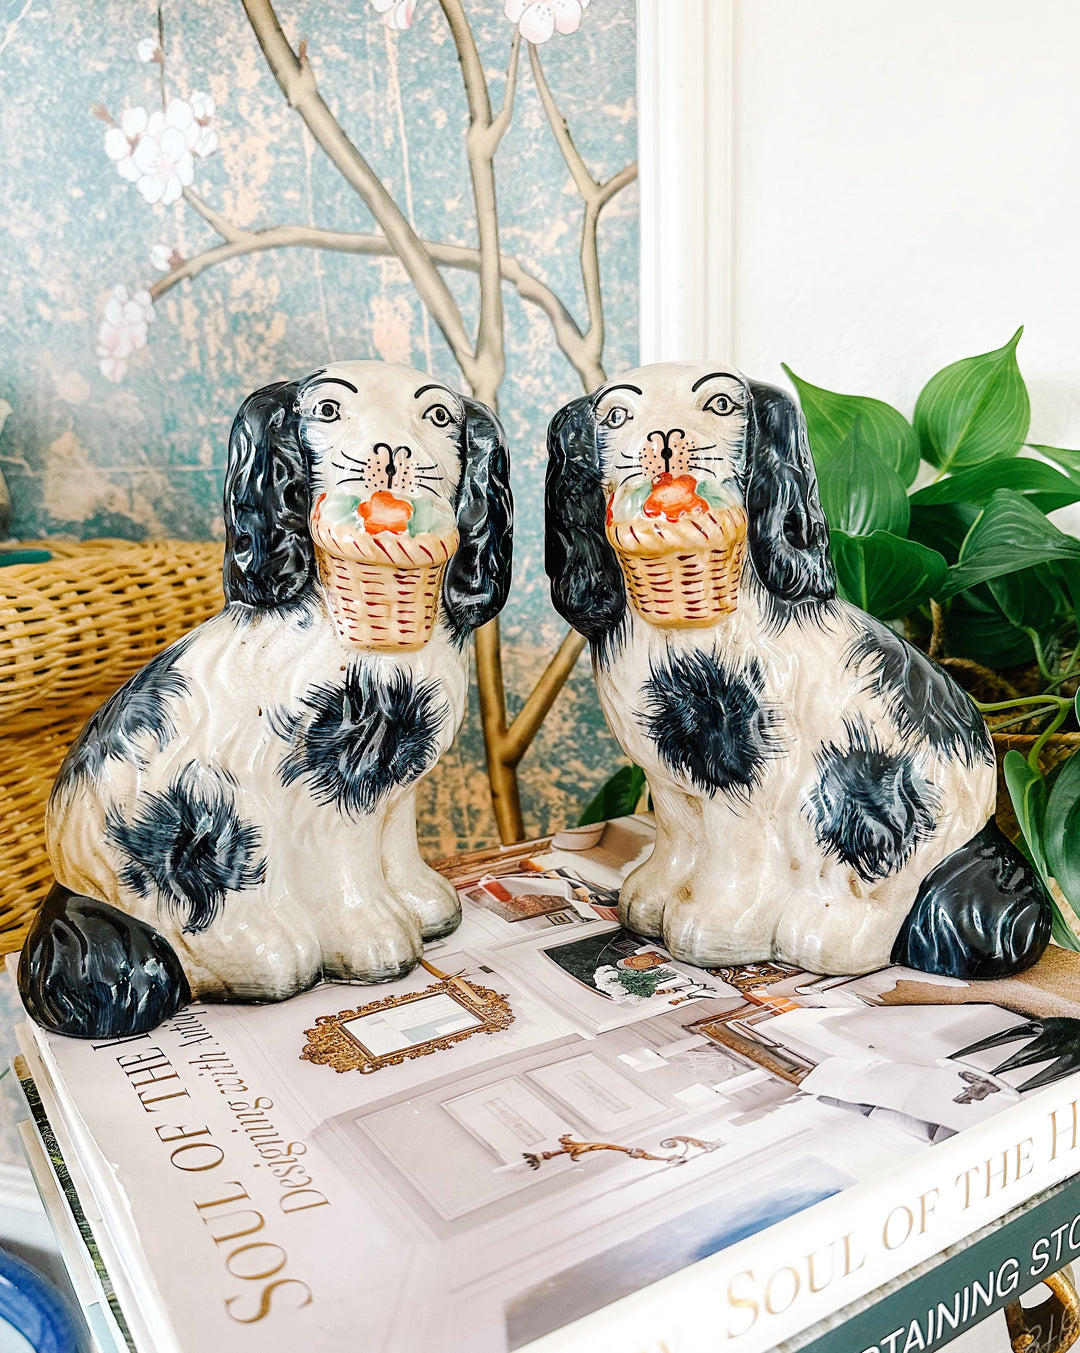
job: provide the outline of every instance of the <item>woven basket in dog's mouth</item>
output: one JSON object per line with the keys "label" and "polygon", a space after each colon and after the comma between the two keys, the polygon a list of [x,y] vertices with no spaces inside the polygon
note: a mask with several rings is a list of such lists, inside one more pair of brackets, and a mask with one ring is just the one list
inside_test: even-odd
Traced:
{"label": "woven basket in dog's mouth", "polygon": [[747,539],[747,517],[744,509],[738,505],[715,511],[687,514],[674,521],[638,517],[628,520],[607,523],[606,534],[620,561],[632,605],[647,622],[660,627],[706,627],[736,610]]}
{"label": "woven basket in dog's mouth", "polygon": [[414,537],[383,531],[370,535],[363,530],[326,524],[317,508],[309,522],[320,571],[334,624],[340,638],[351,646],[396,651],[419,650],[430,638],[434,627],[445,565],[460,543],[456,528],[442,534],[422,533]]}

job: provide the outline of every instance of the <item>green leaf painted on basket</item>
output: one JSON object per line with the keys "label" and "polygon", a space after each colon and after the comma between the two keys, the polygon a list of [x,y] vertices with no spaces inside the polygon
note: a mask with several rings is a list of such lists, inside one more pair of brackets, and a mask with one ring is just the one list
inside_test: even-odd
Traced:
{"label": "green leaf painted on basket", "polygon": [[841,445],[819,474],[819,487],[822,506],[830,526],[852,535],[867,535],[879,529],[901,536],[906,536],[910,519],[910,509],[904,483],[894,469],[882,459],[872,442],[863,435],[864,423],[860,415]]}
{"label": "green leaf painted on basket", "polygon": [[577,824],[583,826],[621,816],[633,814],[647,785],[644,771],[635,764],[629,764],[616,771],[603,785],[586,807]]}
{"label": "green leaf painted on basket", "polygon": [[819,473],[838,451],[851,431],[857,418],[862,423],[862,437],[898,475],[905,486],[910,485],[918,474],[919,462],[918,442],[914,430],[902,414],[884,402],[867,397],[841,394],[817,387],[799,377],[784,363],[783,369],[796,387],[806,423],[812,452]]}
{"label": "green leaf painted on basket", "polygon": [[1026,388],[1016,361],[1016,348],[1023,330],[1022,325],[1003,348],[956,362],[934,375],[919,395],[914,412],[914,423],[921,455],[943,472],[965,468],[996,458],[1014,456],[1024,442],[1030,421],[1030,405]]}
{"label": "green leaf painted on basket", "polygon": [[1019,495],[1007,489],[998,489],[972,527],[961,548],[958,563],[950,568],[942,590],[936,594],[939,600],[944,600],[976,584],[1039,564],[1062,560],[1080,561],[1080,541],[1060,531],[1035,507]]}
{"label": "green leaf painted on basket", "polygon": [[852,536],[841,530],[832,530],[830,539],[837,575],[838,589],[842,597],[883,620],[902,615],[927,601],[941,585],[947,573],[947,563],[942,555],[917,543],[880,530],[865,536]]}
{"label": "green leaf painted on basket", "polygon": [[1045,880],[1048,872],[1042,837],[1042,829],[1047,803],[1047,792],[1045,782],[1041,774],[1031,768],[1023,755],[1017,749],[1006,752],[1003,764],[1004,776],[1014,811],[1032,861]]}
{"label": "green leaf painted on basket", "polygon": [[1047,868],[1072,907],[1080,909],[1080,757],[1073,754],[1059,773],[1047,801],[1043,826],[1043,845]]}
{"label": "green leaf painted on basket", "polygon": [[930,506],[962,502],[984,507],[996,489],[1006,488],[1018,493],[1043,512],[1048,512],[1080,500],[1080,473],[1073,479],[1053,467],[1025,455],[1009,459],[995,460],[955,473],[926,486],[910,495],[912,506]]}

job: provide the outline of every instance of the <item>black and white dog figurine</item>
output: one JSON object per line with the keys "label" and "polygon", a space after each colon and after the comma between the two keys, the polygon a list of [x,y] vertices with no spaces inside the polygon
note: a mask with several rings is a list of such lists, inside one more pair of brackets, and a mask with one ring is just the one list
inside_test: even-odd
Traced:
{"label": "black and white dog figurine", "polygon": [[[971,701],[939,667],[886,626],[839,598],[802,415],[786,392],[748,380],[727,364],[660,364],[628,373],[563,408],[550,423],[547,492],[547,566],[556,610],[591,641],[596,680],[605,716],[625,752],[646,771],[658,825],[655,851],[622,886],[619,918],[631,931],[662,940],[675,957],[704,967],[774,959],[820,973],[857,973],[893,962],[958,978],[990,978],[1021,970],[1036,961],[1049,941],[1052,910],[1036,873],[993,824],[996,777],[988,731]],[[654,523],[670,503],[688,531],[712,514],[743,525],[745,558],[727,611],[717,619],[667,624],[644,618],[610,538],[611,526],[656,531],[640,510],[651,501]]]}
{"label": "black and white dog figurine", "polygon": [[[469,633],[501,610],[510,584],[512,517],[505,435],[492,411],[416,371],[375,361],[329,365],[300,382],[270,385],[247,398],[232,427],[225,494],[225,609],[155,658],[92,717],[64,763],[51,798],[46,832],[57,881],[24,946],[19,975],[24,1002],[38,1023],[67,1034],[99,1038],[152,1029],[189,999],[275,1001],[304,990],[323,977],[375,983],[400,977],[419,962],[424,939],[449,933],[461,919],[455,890],[423,862],[416,846],[415,786],[452,742],[466,706]],[[345,640],[333,620],[327,562],[311,537],[321,504],[362,499],[421,517],[428,529],[414,544],[426,550],[441,530],[453,549],[441,578],[430,638],[410,650],[384,651]],[[368,541],[400,544],[392,532]]]}

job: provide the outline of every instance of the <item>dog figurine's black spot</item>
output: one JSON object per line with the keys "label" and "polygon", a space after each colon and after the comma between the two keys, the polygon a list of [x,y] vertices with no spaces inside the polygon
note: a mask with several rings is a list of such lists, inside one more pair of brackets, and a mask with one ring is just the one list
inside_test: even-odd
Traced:
{"label": "dog figurine's black spot", "polygon": [[415,783],[435,762],[446,704],[435,680],[414,681],[411,672],[399,669],[390,676],[377,678],[364,663],[351,666],[342,683],[315,686],[304,698],[300,712],[283,712],[273,721],[279,736],[290,744],[278,770],[284,785],[303,779],[320,803],[334,805],[346,815],[372,811],[390,789]]}
{"label": "dog figurine's black spot", "polygon": [[241,818],[235,802],[235,785],[221,774],[190,762],[163,792],[144,795],[130,820],[114,804],[106,815],[106,838],[124,857],[119,877],[142,898],[155,889],[161,903],[183,917],[183,931],[195,934],[206,930],[219,912],[227,892],[252,888],[263,880],[267,866],[259,828]]}
{"label": "dog figurine's black spot", "polygon": [[849,662],[867,678],[867,688],[882,698],[902,737],[923,737],[938,751],[961,759],[970,768],[977,763],[994,764],[994,753],[987,726],[970,698],[935,662],[884,625],[867,616],[866,628],[851,647]]}
{"label": "dog figurine's black spot", "polygon": [[753,791],[768,761],[780,753],[777,712],[762,700],[764,677],[759,663],[752,659],[742,671],[729,670],[708,652],[674,653],[655,665],[643,688],[640,722],[673,774],[686,777],[697,788],[711,796],[720,790]]}
{"label": "dog figurine's black spot", "polygon": [[808,809],[821,847],[850,864],[866,882],[883,879],[901,870],[919,843],[927,839],[933,828],[937,798],[932,787],[914,767],[909,754],[885,749],[872,731],[860,723],[850,723],[844,745],[824,745],[815,758],[820,778],[809,794]]}
{"label": "dog figurine's black spot", "polygon": [[140,759],[139,739],[149,736],[158,750],[162,750],[177,733],[172,702],[182,700],[189,690],[185,676],[175,665],[190,643],[190,636],[185,636],[154,658],[92,716],[66,756],[51,793],[60,802],[83,776],[99,781],[107,761],[114,758]]}

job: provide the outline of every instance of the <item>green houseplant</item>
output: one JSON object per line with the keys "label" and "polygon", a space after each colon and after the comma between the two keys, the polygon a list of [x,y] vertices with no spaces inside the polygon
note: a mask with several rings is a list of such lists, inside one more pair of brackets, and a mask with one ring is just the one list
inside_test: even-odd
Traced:
{"label": "green houseplant", "polygon": [[[972,694],[997,733],[1023,730],[1024,751],[1002,749],[1004,775],[1025,850],[1046,881],[1055,880],[1070,905],[1080,910],[1080,760],[1070,747],[1055,747],[1056,765],[1046,754],[1052,740],[1078,725],[1076,686],[1080,670],[1080,541],[1061,531],[1046,514],[1080,500],[1080,451],[1028,443],[1030,400],[1016,357],[1021,328],[1002,348],[953,363],[931,377],[917,399],[912,421],[882,400],[824,390],[784,367],[798,394],[807,425],[841,595],[897,629],[948,667]],[[634,811],[645,789],[641,769],[625,766],[604,784],[584,812],[582,822]],[[1068,914],[1055,902],[1054,939],[1080,950]]]}

